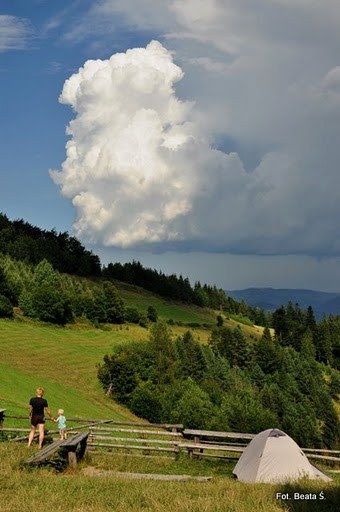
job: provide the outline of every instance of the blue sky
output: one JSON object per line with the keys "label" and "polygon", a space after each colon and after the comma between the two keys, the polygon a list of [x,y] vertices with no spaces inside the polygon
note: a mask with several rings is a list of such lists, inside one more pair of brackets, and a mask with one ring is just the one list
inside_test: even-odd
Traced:
{"label": "blue sky", "polygon": [[146,0],[80,0],[2,0],[0,8],[0,86],[1,108],[0,133],[0,209],[11,218],[22,218],[43,228],[72,231],[106,261],[137,259],[168,272],[177,272],[230,289],[252,286],[299,287],[340,291],[340,245],[339,241],[340,185],[339,169],[340,97],[340,7],[336,0],[322,2],[245,0],[168,0],[159,3]]}

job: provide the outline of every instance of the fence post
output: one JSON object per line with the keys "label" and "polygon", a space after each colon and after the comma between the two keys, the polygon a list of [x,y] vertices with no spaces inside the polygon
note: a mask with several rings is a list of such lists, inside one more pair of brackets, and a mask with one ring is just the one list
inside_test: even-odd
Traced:
{"label": "fence post", "polygon": [[4,416],[5,409],[0,409],[0,429],[4,428],[3,427],[3,425],[5,414]]}

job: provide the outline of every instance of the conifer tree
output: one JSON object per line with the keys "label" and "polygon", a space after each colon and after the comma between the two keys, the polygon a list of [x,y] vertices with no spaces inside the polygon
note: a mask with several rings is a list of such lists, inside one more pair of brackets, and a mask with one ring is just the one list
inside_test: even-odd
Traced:
{"label": "conifer tree", "polygon": [[196,340],[194,338],[190,330],[183,335],[183,337],[177,340],[177,351],[180,358],[179,364],[182,377],[185,378],[190,377],[197,382],[200,382],[204,377],[206,370],[206,365],[205,360],[200,343]]}
{"label": "conifer tree", "polygon": [[155,358],[155,379],[158,384],[173,382],[175,375],[177,363],[177,355],[176,350],[169,327],[167,325],[163,320],[152,325],[150,329],[150,342]]}
{"label": "conifer tree", "polygon": [[316,351],[315,346],[313,340],[313,335],[312,331],[308,328],[307,329],[303,335],[301,343],[301,355],[307,359],[310,360],[314,360],[316,355]]}

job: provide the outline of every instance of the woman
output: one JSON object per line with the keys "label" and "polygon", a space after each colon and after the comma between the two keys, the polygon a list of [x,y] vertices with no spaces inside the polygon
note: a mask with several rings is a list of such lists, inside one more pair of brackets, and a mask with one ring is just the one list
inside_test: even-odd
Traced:
{"label": "woman", "polygon": [[30,447],[34,438],[37,427],[39,432],[39,449],[42,448],[44,437],[45,413],[45,409],[51,420],[53,418],[51,412],[48,406],[47,400],[43,398],[44,392],[43,388],[39,387],[36,391],[36,397],[30,399],[29,406],[29,410],[31,425],[31,430],[29,434],[28,443],[28,447]]}

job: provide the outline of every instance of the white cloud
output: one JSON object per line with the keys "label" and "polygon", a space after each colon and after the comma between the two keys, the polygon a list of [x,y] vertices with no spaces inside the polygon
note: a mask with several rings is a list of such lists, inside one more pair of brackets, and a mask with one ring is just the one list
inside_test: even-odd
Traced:
{"label": "white cloud", "polygon": [[65,83],[60,102],[72,105],[78,116],[71,122],[67,132],[73,137],[67,144],[67,157],[61,173],[51,173],[54,181],[60,184],[64,195],[71,198],[78,212],[78,219],[75,225],[76,233],[82,237],[100,241],[107,245],[128,246],[142,242],[156,242],[181,239],[186,235],[177,223],[177,219],[191,210],[193,190],[192,176],[183,165],[182,158],[177,154],[199,141],[198,129],[189,121],[191,103],[178,101],[174,93],[173,84],[182,78],[183,72],[173,62],[170,53],[154,40],[147,48],[130,50],[125,54],[116,54],[106,61],[90,61]]}
{"label": "white cloud", "polygon": [[[53,177],[61,184],[63,192],[76,203],[78,218],[76,225],[78,235],[111,244],[127,246],[146,243],[173,244],[176,248],[275,254],[299,253],[310,254],[340,254],[337,220],[340,213],[340,178],[339,171],[340,147],[338,139],[340,116],[340,31],[340,7],[337,0],[272,0],[175,0],[155,3],[148,0],[101,0],[91,9],[91,24],[97,29],[101,22],[107,33],[120,25],[139,30],[152,30],[162,36],[169,51],[161,50],[168,67],[160,73],[157,69],[158,56],[150,60],[150,50],[137,49],[85,67],[97,69],[91,77],[82,71],[64,87],[63,99],[75,109],[77,117],[71,126],[68,154],[62,173]],[[173,79],[169,71],[173,65],[171,54],[185,71],[185,77],[176,67],[178,75]],[[211,149],[215,138],[230,154]],[[89,21],[76,29],[84,34],[89,29]],[[180,96],[195,100],[195,106],[179,100]],[[244,171],[242,161],[248,157],[248,173]],[[180,117],[173,119],[169,114],[174,108]],[[118,69],[111,66],[119,59],[123,62]],[[135,61],[127,64],[133,54]]]}
{"label": "white cloud", "polygon": [[31,31],[30,26],[28,20],[9,15],[0,14],[0,52],[11,50],[17,50],[26,48]]}

